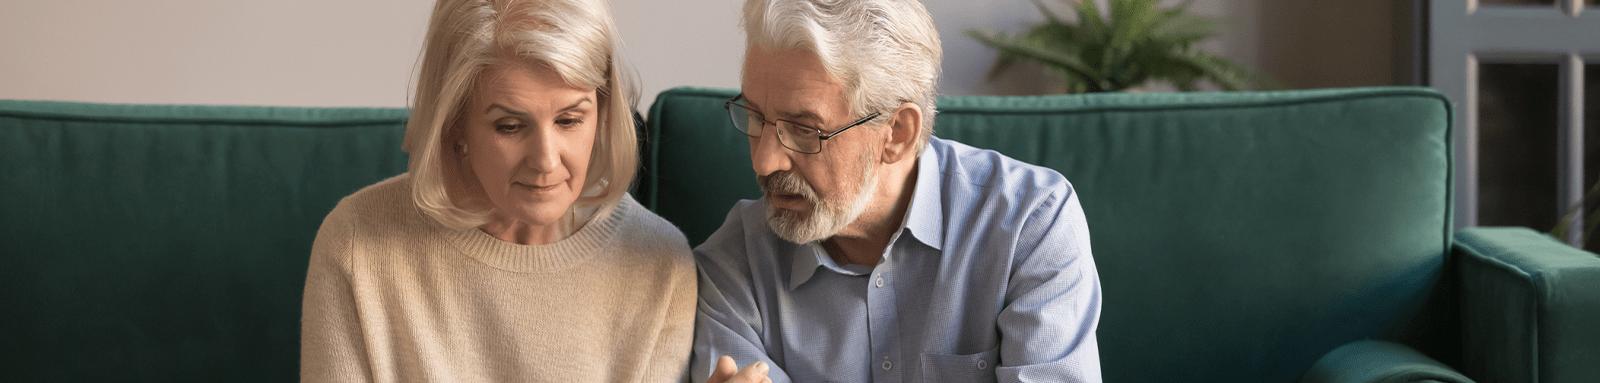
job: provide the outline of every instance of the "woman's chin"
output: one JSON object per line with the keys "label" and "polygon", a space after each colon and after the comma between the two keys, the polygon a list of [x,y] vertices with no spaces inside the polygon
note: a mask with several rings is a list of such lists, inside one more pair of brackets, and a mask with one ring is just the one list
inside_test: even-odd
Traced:
{"label": "woman's chin", "polygon": [[533,226],[543,226],[559,224],[566,215],[572,204],[570,201],[566,202],[549,201],[547,202],[533,203],[522,206],[515,210],[509,211],[507,215],[514,219],[518,220],[525,224]]}

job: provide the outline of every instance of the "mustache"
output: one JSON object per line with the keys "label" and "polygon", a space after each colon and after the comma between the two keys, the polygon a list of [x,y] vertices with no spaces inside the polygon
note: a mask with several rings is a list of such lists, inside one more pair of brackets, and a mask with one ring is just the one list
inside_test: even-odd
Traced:
{"label": "mustache", "polygon": [[764,176],[758,176],[758,183],[765,193],[772,194],[794,194],[799,195],[809,201],[817,201],[817,196],[811,186],[801,177],[796,174],[789,171],[780,171]]}

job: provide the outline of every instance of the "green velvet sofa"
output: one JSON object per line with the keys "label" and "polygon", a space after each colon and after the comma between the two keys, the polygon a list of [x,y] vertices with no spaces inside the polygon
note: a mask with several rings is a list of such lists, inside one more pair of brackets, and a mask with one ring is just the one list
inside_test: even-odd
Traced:
{"label": "green velvet sofa", "polygon": [[[1421,88],[1372,88],[1256,93],[1142,94],[1023,97],[948,97],[941,99],[935,134],[1057,169],[1073,182],[1089,220],[1105,301],[1099,336],[1105,379],[1110,382],[1196,381],[1337,382],[1403,381],[1600,382],[1600,259],[1523,228],[1452,229],[1449,102]],[[297,374],[299,302],[308,252],[318,224],[340,197],[405,169],[399,146],[405,110],[389,109],[115,105],[0,100],[0,308],[0,381],[293,381]],[[682,88],[660,93],[642,125],[643,170],[634,195],[698,242],[715,229],[735,200],[756,195],[744,138],[728,126],[721,106],[731,90]]]}

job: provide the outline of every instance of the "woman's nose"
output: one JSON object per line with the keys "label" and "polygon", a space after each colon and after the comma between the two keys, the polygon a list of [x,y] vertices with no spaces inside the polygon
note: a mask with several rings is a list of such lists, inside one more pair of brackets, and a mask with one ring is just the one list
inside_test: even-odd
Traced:
{"label": "woman's nose", "polygon": [[558,137],[550,127],[541,127],[529,135],[528,150],[525,161],[527,166],[539,172],[549,172],[559,167],[560,161],[560,144]]}

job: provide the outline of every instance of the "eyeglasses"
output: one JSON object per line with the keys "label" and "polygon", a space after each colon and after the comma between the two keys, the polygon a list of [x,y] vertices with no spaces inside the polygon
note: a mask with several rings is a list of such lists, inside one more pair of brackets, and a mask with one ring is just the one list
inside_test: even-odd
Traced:
{"label": "eyeglasses", "polygon": [[788,149],[807,154],[816,154],[822,150],[823,142],[832,138],[851,128],[862,125],[880,116],[880,112],[875,112],[834,130],[830,133],[809,125],[783,119],[767,120],[763,114],[747,104],[740,102],[745,99],[742,94],[726,101],[725,106],[735,129],[752,138],[760,138],[764,133],[766,124],[776,126],[780,143]]}

